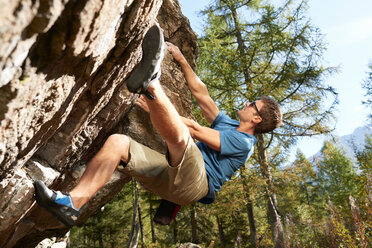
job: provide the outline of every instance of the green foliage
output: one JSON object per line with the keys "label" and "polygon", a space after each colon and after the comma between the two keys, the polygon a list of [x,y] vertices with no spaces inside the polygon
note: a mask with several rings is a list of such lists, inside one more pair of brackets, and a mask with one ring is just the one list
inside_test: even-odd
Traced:
{"label": "green foliage", "polygon": [[126,244],[130,230],[130,226],[132,214],[132,184],[127,184],[117,196],[109,203],[104,206],[81,227],[77,226],[71,229],[71,247],[115,247],[119,244]]}
{"label": "green foliage", "polygon": [[[334,89],[323,82],[326,77],[336,69],[320,65],[321,56],[325,49],[323,37],[318,29],[312,26],[305,14],[306,8],[306,1],[299,2],[296,6],[292,1],[287,1],[280,7],[275,7],[271,4],[260,1],[235,1],[214,1],[207,10],[203,12],[207,17],[207,25],[204,30],[204,35],[200,40],[200,56],[198,62],[198,73],[209,89],[213,99],[216,99],[217,105],[231,116],[236,118],[236,111],[241,108],[245,102],[256,98],[262,95],[269,95],[280,103],[284,112],[284,125],[278,135],[287,147],[293,143],[297,136],[312,135],[326,133],[332,130],[331,124],[333,117],[332,112],[337,101],[337,95]],[[334,102],[325,101],[333,98]],[[329,108],[323,105],[330,104]]]}
{"label": "green foliage", "polygon": [[304,223],[309,219],[316,219],[314,212],[315,204],[317,195],[315,183],[316,175],[312,163],[306,159],[302,153],[298,152],[297,157],[293,164],[284,169],[280,176],[278,176],[277,187],[277,192],[280,197],[279,200],[280,208],[284,217],[289,213],[294,221]]}
{"label": "green foliage", "polygon": [[[372,216],[371,207],[366,190],[360,190],[360,186],[364,187],[366,182],[361,183],[360,176],[367,175],[367,171],[363,171],[359,174],[355,172],[351,163],[343,154],[342,150],[327,142],[323,148],[319,160],[314,161],[308,161],[301,152],[297,153],[295,161],[288,167],[273,171],[274,183],[278,198],[280,213],[283,217],[287,242],[292,247],[364,247],[372,241]],[[241,247],[251,247],[248,211],[248,204],[252,203],[259,247],[273,247],[271,232],[266,216],[266,202],[265,193],[267,181],[262,178],[259,167],[251,166],[247,168],[242,168],[239,173],[224,185],[223,190],[218,192],[216,202],[211,205],[196,204],[196,216],[200,247],[234,247],[239,233],[241,241]],[[105,205],[103,210],[94,215],[82,226],[74,227],[71,232],[71,247],[126,247],[131,226],[133,211],[133,183],[128,183],[114,199]],[[164,226],[154,225],[155,240],[152,240],[151,227],[151,220],[160,200],[152,194],[140,189],[140,201],[145,240],[144,247],[176,247],[179,243],[191,242],[191,206],[183,206],[177,217],[170,226]],[[348,198],[350,194],[355,196],[355,208],[351,210]],[[250,164],[255,161],[251,157]],[[139,246],[143,245],[140,240]]]}
{"label": "green foliage", "polygon": [[[321,56],[325,49],[323,38],[319,30],[312,26],[306,15],[306,1],[285,1],[279,7],[264,1],[230,0],[215,0],[203,13],[207,19],[204,33],[199,42],[200,48],[200,56],[198,62],[198,73],[202,80],[207,86],[212,97],[216,102],[219,108],[233,118],[237,118],[237,111],[243,107],[245,103],[263,95],[268,95],[277,100],[281,105],[283,112],[284,125],[272,134],[265,135],[265,145],[258,148],[258,152],[261,156],[254,155],[255,163],[260,164],[260,172],[267,180],[261,189],[267,197],[276,192],[276,181],[280,179],[280,174],[276,167],[282,165],[287,159],[286,153],[295,142],[299,136],[308,136],[326,133],[332,131],[333,116],[332,112],[337,101],[337,94],[334,89],[325,83],[324,79],[336,69],[321,65]],[[194,110],[198,117],[201,111]],[[262,208],[267,208],[263,203]]]}
{"label": "green foliage", "polygon": [[330,199],[337,207],[348,206],[348,199],[349,195],[357,195],[362,187],[362,186],[358,184],[357,176],[351,160],[345,156],[343,151],[329,141],[326,141],[321,151],[321,157],[316,163],[318,172],[317,173],[317,182],[319,190],[318,195],[326,201]]}
{"label": "green foliage", "polygon": [[[362,151],[356,151],[355,154],[358,162],[359,168],[361,171],[360,176],[366,178],[368,174],[369,175],[372,175],[372,136],[367,136],[365,139],[365,145]],[[364,181],[366,184],[366,179]]]}
{"label": "green foliage", "polygon": [[370,122],[371,127],[372,125],[372,63],[370,63],[368,67],[369,68],[369,72],[367,72],[368,75],[366,80],[362,83],[362,87],[366,90],[365,95],[366,99],[363,101],[361,102],[370,110],[370,114],[368,115],[368,119]]}
{"label": "green foliage", "polygon": [[[279,206],[282,216],[286,216],[286,235],[288,244],[294,247],[367,247],[366,243],[371,242],[370,236],[372,227],[370,205],[367,195],[364,189],[365,183],[360,180],[362,174],[356,173],[353,167],[353,163],[344,154],[342,150],[338,148],[330,142],[326,142],[321,151],[320,157],[314,159],[314,161],[309,161],[298,151],[297,158],[292,165],[283,170],[279,180],[276,182],[277,188]],[[355,196],[357,200],[352,202],[354,198],[350,196]]]}

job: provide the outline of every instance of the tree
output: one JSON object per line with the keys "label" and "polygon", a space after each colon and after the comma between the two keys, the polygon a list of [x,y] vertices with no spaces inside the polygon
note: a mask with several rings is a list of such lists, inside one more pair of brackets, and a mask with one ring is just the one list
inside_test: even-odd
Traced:
{"label": "tree", "polygon": [[[236,110],[240,109],[246,101],[262,95],[269,95],[278,101],[281,105],[283,110],[284,124],[279,130],[267,135],[257,134],[258,141],[256,159],[260,166],[262,175],[267,181],[266,186],[268,219],[271,226],[276,248],[285,246],[281,217],[278,210],[271,172],[271,168],[277,164],[271,161],[283,161],[286,152],[297,140],[299,136],[311,136],[330,132],[333,118],[332,112],[337,101],[337,95],[334,89],[324,83],[324,78],[336,69],[321,66],[321,56],[325,49],[323,37],[318,29],[312,26],[305,15],[306,1],[301,1],[296,5],[291,1],[285,1],[279,8],[259,0],[216,0],[202,13],[208,17],[204,33],[200,40],[200,56],[198,62],[198,73],[209,89],[219,108],[233,117],[237,117]],[[325,106],[325,99],[334,99],[329,106]]]}
{"label": "tree", "polygon": [[318,229],[314,230],[314,226],[317,227],[322,223],[324,215],[326,215],[326,211],[321,212],[323,215],[319,214],[318,205],[319,207],[316,189],[316,174],[313,163],[307,159],[303,153],[298,150],[295,161],[284,169],[278,172],[276,183],[276,188],[278,195],[279,208],[283,217],[285,217],[286,223],[286,241],[289,247],[306,247],[315,240],[319,233]]}
{"label": "tree", "polygon": [[[132,219],[133,194],[132,193],[134,184],[129,183],[125,185],[117,196],[103,207],[86,222],[82,227],[74,226],[71,230],[71,247],[125,247],[128,236],[131,230],[131,225],[128,225]],[[104,244],[103,246],[99,243]]]}
{"label": "tree", "polygon": [[[231,180],[225,183],[224,190],[221,190],[217,195],[216,201],[213,207],[213,211],[217,219],[218,232],[219,236],[220,246],[231,247],[244,247],[250,243],[250,236],[247,235],[248,215],[246,209],[247,205],[246,194],[244,191],[244,186],[240,177],[235,175]],[[256,245],[252,246],[256,248]]]}
{"label": "tree", "polygon": [[358,176],[353,166],[353,162],[348,158],[340,148],[328,141],[327,141],[322,148],[320,158],[316,163],[317,167],[317,177],[316,181],[319,187],[318,194],[325,202],[329,199],[340,209],[348,209],[349,201],[349,195],[357,196],[361,187],[357,180]]}
{"label": "tree", "polygon": [[304,154],[298,151],[294,162],[283,170],[278,177],[277,187],[279,198],[281,204],[279,206],[283,215],[290,215],[292,220],[296,222],[303,222],[309,219],[314,219],[314,216],[309,215],[314,208],[316,195],[315,186],[316,173],[313,165],[310,161],[306,159]]}
{"label": "tree", "polygon": [[249,220],[250,232],[250,243],[252,247],[257,247],[258,245],[258,238],[256,229],[256,225],[254,216],[253,205],[252,197],[250,193],[250,188],[248,185],[246,174],[246,170],[245,166],[241,168],[239,172],[241,177],[241,181],[243,185],[245,202],[246,206],[246,212]]}
{"label": "tree", "polygon": [[368,66],[369,70],[367,78],[362,84],[362,86],[366,91],[365,95],[366,99],[367,100],[362,101],[363,104],[369,108],[370,112],[369,116],[368,114],[368,119],[370,122],[370,126],[372,126],[372,64],[371,62]]}
{"label": "tree", "polygon": [[[355,151],[355,155],[357,160],[358,165],[358,169],[360,170],[359,176],[359,180],[360,180],[362,185],[366,185],[367,188],[368,184],[368,177],[372,177],[372,136],[366,136],[365,139],[365,144],[363,148],[363,149]],[[367,190],[366,188],[363,190]]]}
{"label": "tree", "polygon": [[198,226],[197,215],[196,208],[195,204],[192,204],[190,210],[191,228],[191,232],[192,234],[191,239],[193,243],[199,243],[199,235]]}

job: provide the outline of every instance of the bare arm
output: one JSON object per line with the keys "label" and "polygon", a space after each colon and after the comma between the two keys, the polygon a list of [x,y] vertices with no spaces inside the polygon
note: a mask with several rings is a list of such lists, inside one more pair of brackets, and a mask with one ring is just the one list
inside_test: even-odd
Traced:
{"label": "bare arm", "polygon": [[210,96],[206,86],[195,73],[179,49],[179,48],[172,44],[167,42],[169,52],[173,55],[174,59],[178,62],[182,70],[186,80],[189,88],[192,94],[196,99],[198,104],[202,110],[205,117],[208,122],[212,123],[217,116],[219,112],[218,108],[213,100]]}
{"label": "bare arm", "polygon": [[219,151],[221,151],[220,135],[219,131],[206,127],[201,126],[196,122],[190,119],[183,117],[181,117],[181,118],[183,122],[189,129],[191,137],[192,137],[207,144],[207,146],[214,150]]}
{"label": "bare arm", "polygon": [[[220,135],[219,131],[206,127],[204,127],[200,125],[196,122],[190,119],[180,116],[181,119],[184,124],[188,127],[191,137],[192,137],[207,144],[210,148],[217,151],[221,151],[220,136]],[[149,113],[149,109],[145,100],[143,96],[142,96],[137,99],[136,105],[140,107],[145,111]]]}

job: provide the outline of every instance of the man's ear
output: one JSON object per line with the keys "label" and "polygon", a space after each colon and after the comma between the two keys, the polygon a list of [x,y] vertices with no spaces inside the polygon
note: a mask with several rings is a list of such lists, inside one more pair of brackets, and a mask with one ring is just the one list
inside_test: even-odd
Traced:
{"label": "man's ear", "polygon": [[254,124],[257,125],[261,122],[262,122],[262,117],[261,117],[257,115],[255,115],[253,119]]}

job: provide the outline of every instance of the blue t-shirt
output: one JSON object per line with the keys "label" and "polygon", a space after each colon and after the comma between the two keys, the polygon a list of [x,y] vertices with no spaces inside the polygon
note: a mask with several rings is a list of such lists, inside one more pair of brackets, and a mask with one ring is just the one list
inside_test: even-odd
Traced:
{"label": "blue t-shirt", "polygon": [[208,204],[212,203],[215,199],[215,192],[219,190],[224,183],[229,180],[240,167],[245,164],[253,152],[253,148],[257,141],[253,135],[243,132],[241,132],[236,129],[239,125],[239,121],[232,119],[220,111],[218,115],[210,127],[220,132],[221,153],[210,148],[204,142],[198,142],[197,145],[203,155],[209,186],[209,192],[207,196],[199,200],[201,203]]}

